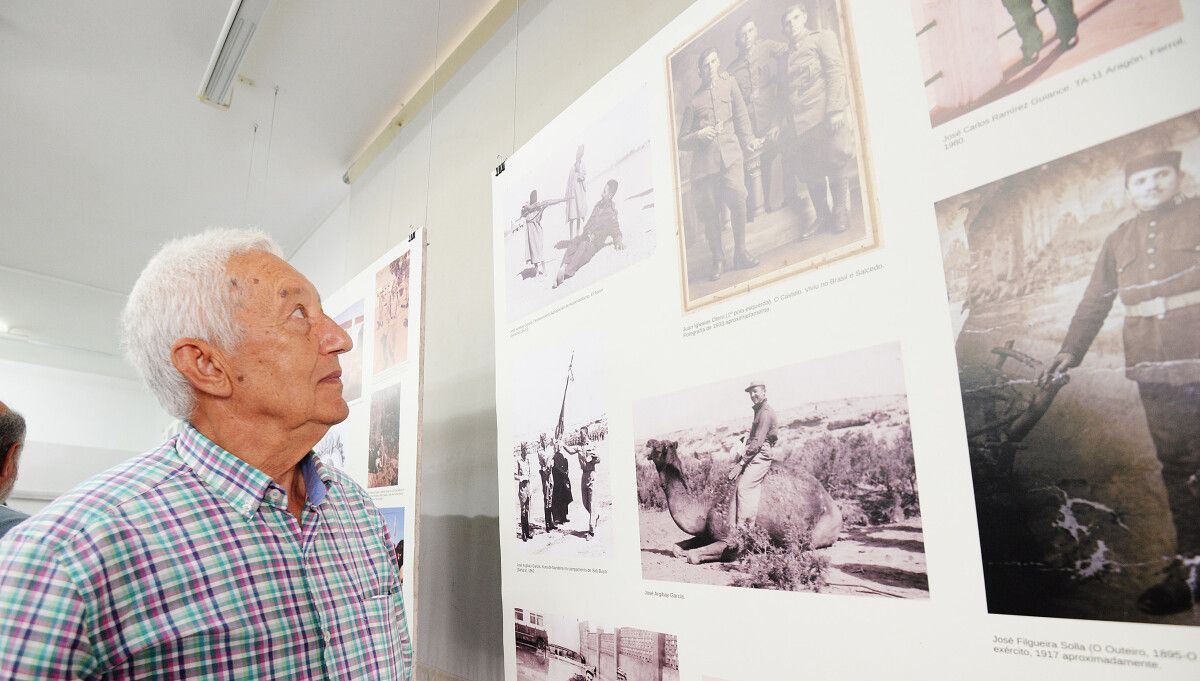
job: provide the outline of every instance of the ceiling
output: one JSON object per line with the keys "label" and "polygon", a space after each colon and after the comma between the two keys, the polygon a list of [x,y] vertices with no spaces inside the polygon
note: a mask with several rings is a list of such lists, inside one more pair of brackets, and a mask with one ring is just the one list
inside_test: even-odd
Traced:
{"label": "ceiling", "polygon": [[[357,0],[351,4],[321,0],[277,0],[269,6],[246,57],[228,112],[202,103],[195,96],[230,6],[230,0],[131,1],[57,0],[53,2],[10,2],[0,5],[0,241],[0,323],[24,329],[39,347],[0,336],[0,357],[116,373],[127,371],[117,356],[116,314],[145,262],[163,241],[213,225],[259,225],[274,235],[288,254],[292,253],[349,192],[341,174],[432,72],[435,53],[442,60],[497,0]],[[55,352],[79,356],[55,360]]]}

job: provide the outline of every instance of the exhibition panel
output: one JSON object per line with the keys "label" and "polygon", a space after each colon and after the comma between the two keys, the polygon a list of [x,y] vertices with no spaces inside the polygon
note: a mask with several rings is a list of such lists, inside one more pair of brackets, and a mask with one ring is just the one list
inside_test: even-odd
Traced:
{"label": "exhibition panel", "polygon": [[1200,564],[1200,312],[1200,112],[1200,5],[1178,0],[875,3],[861,0],[700,0],[668,24],[496,168],[492,196],[499,508],[507,679],[558,681],[582,679],[777,679],[811,675],[988,678],[1147,674],[1176,680],[1200,675],[1200,613],[1194,598]]}
{"label": "exhibition panel", "polygon": [[322,301],[325,309],[351,336],[354,348],[341,356],[343,394],[351,410],[348,419],[330,429],[314,449],[325,463],[340,468],[366,489],[386,519],[388,535],[400,564],[410,635],[416,631],[415,573],[418,535],[418,476],[421,446],[420,434],[423,354],[424,229],[417,229],[407,242],[397,245]]}

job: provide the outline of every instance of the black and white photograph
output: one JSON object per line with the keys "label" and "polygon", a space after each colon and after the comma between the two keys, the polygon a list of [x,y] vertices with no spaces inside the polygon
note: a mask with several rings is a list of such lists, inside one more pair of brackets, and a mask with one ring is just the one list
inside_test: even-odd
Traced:
{"label": "black and white photograph", "polygon": [[504,287],[509,320],[515,320],[593,284],[649,256],[654,251],[656,220],[647,90],[641,87],[576,135],[564,136],[561,148],[527,168],[510,163],[505,171],[517,178],[507,184],[511,192],[501,197],[504,218],[497,228],[503,229]]}
{"label": "black and white photograph", "polygon": [[514,529],[519,540],[519,551],[528,554],[591,558],[605,556],[612,542],[610,471],[607,411],[604,402],[603,370],[600,344],[594,336],[580,336],[563,343],[535,349],[514,361],[512,380],[512,449],[517,523]]}
{"label": "black and white photograph", "polygon": [[848,21],[838,0],[746,0],[733,6],[672,52],[668,59],[669,87],[685,290],[685,309],[691,309],[874,247],[878,242],[859,99],[857,60]]}
{"label": "black and white photograph", "polygon": [[894,343],[780,367],[640,400],[634,404],[634,444],[643,578],[764,589],[928,598],[924,542],[900,345]]}
{"label": "black and white photograph", "polygon": [[900,345],[892,343],[731,378],[637,401],[634,405],[635,461],[643,578],[647,579],[767,589],[914,598],[929,597],[921,514]]}
{"label": "black and white photograph", "polygon": [[376,272],[374,334],[373,373],[377,375],[408,360],[410,284],[410,254],[406,252]]}
{"label": "black and white photograph", "polygon": [[326,434],[317,444],[313,450],[323,464],[331,466],[343,471],[347,471],[347,460],[349,452],[348,435],[347,431],[349,420],[330,427]]}
{"label": "black and white photograph", "polygon": [[368,447],[368,488],[386,487],[398,485],[399,465],[401,401],[402,388],[400,382],[373,392],[370,401],[370,421]]}
{"label": "black and white photograph", "polygon": [[931,122],[934,127],[1089,62],[1131,42],[1179,22],[1184,17],[1179,0],[910,0],[914,19],[915,38],[921,57]]}
{"label": "black and white photograph", "polygon": [[594,622],[514,608],[517,681],[679,681],[678,638],[674,635],[628,627],[607,626]]}
{"label": "black and white photograph", "polygon": [[339,356],[343,386],[343,398],[348,402],[360,399],[363,389],[363,346],[365,311],[365,301],[361,298],[332,319],[352,338],[353,347]]}
{"label": "black and white photograph", "polygon": [[1200,553],[1200,335],[1200,202],[1195,174],[1200,171],[1200,112],[1191,112],[940,201],[936,205],[956,346],[989,612],[995,613],[1170,624],[1200,624],[1195,602]]}

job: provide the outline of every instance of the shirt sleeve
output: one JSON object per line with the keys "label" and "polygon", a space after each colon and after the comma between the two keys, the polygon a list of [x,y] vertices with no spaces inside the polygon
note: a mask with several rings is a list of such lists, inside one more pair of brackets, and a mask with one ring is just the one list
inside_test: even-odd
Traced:
{"label": "shirt sleeve", "polygon": [[0,541],[0,628],[0,678],[13,681],[40,679],[72,679],[86,677],[95,671],[97,666],[87,628],[87,610],[73,578],[47,543],[32,535],[18,534]]}
{"label": "shirt sleeve", "polygon": [[399,588],[396,593],[397,607],[393,610],[396,614],[395,630],[399,632],[398,649],[401,667],[402,677],[405,681],[413,681],[414,665],[413,649],[410,636],[403,593],[403,589]]}
{"label": "shirt sleeve", "polygon": [[826,82],[827,92],[827,114],[843,111],[849,107],[849,95],[846,68],[837,36],[831,31],[822,31],[818,38],[818,52],[822,61],[823,73]]}
{"label": "shirt sleeve", "polygon": [[1061,351],[1072,354],[1074,358],[1073,366],[1078,366],[1102,327],[1109,313],[1117,295],[1118,287],[1116,265],[1113,242],[1116,231],[1105,240],[1088,285],[1070,323]]}

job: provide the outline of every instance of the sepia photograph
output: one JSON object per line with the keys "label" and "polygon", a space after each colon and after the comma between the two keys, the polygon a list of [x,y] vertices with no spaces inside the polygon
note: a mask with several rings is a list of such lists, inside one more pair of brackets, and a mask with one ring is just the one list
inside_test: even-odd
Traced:
{"label": "sepia photograph", "polygon": [[358,300],[344,311],[333,318],[335,322],[352,338],[353,346],[350,351],[343,353],[339,356],[343,386],[343,397],[348,403],[358,399],[362,396],[363,382],[363,332],[365,316],[364,314],[365,306],[364,300]]}
{"label": "sepia photograph", "polygon": [[953,324],[989,611],[994,613],[1170,624],[1200,624],[1195,602],[1200,555],[1200,208],[1196,178],[1200,168],[1200,112],[1191,112],[938,202],[936,209]]}
{"label": "sepia photograph", "polygon": [[397,383],[376,391],[371,395],[368,455],[368,488],[394,486],[398,484],[400,434],[401,385]]}
{"label": "sepia photograph", "polygon": [[669,83],[684,279],[684,309],[723,299],[761,285],[876,247],[878,238],[861,112],[857,61],[849,23],[838,0],[746,0],[733,6],[676,49],[667,59]]}
{"label": "sepia photograph", "polygon": [[376,303],[373,363],[373,374],[377,375],[406,361],[408,356],[410,273],[410,254],[407,252],[377,272],[375,289]]}
{"label": "sepia photograph", "polygon": [[921,57],[932,126],[936,127],[969,112],[1090,61],[1124,45],[1182,20],[1181,0],[917,0],[910,0],[914,19],[915,37]]}
{"label": "sepia photograph", "polygon": [[516,535],[521,540],[518,550],[525,554],[593,558],[606,555],[612,541],[610,476],[608,454],[608,420],[604,400],[603,373],[599,341],[593,336],[581,336],[564,343],[533,350],[513,362],[511,405],[518,406],[510,416],[514,438],[511,445],[514,462],[514,493],[517,509]]}
{"label": "sepia photograph", "polygon": [[387,534],[392,544],[395,557],[400,570],[402,582],[404,578],[405,514],[405,507],[379,507],[379,511],[384,518],[386,524]]}
{"label": "sepia photograph", "polygon": [[897,342],[723,380],[637,401],[634,405],[635,461],[642,569],[644,579],[780,590],[917,598],[929,597],[921,514],[901,353]]}
{"label": "sepia photograph", "polygon": [[538,613],[519,608],[514,608],[517,681],[679,681],[678,638],[674,635],[628,627],[613,627],[573,618]]}
{"label": "sepia photograph", "polygon": [[509,320],[515,320],[574,293],[648,257],[654,251],[656,223],[647,91],[642,87],[577,135],[565,138],[562,147],[526,168],[510,164],[506,172],[521,178],[508,183],[511,193],[502,198],[506,220],[502,220],[505,276],[505,292]]}

